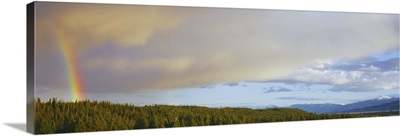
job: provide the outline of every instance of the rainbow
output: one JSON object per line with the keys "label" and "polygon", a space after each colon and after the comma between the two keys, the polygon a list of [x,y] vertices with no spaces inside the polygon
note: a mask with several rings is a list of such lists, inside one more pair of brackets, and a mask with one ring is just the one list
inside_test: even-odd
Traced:
{"label": "rainbow", "polygon": [[84,100],[84,89],[83,85],[79,71],[76,60],[76,57],[73,51],[73,41],[69,39],[67,35],[62,31],[58,31],[56,35],[57,37],[58,44],[64,60],[66,68],[66,74],[68,75],[69,87],[73,101],[79,101]]}

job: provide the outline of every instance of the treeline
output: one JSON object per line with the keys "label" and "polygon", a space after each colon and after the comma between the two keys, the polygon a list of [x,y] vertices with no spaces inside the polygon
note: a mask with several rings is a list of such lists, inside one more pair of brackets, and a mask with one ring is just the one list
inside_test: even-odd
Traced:
{"label": "treeline", "polygon": [[38,97],[35,104],[35,134],[41,134],[75,132],[105,131],[114,130],[143,129],[146,128],[163,128],[174,127],[197,126],[233,124],[244,124],[251,123],[272,122],[289,121],[312,120],[326,119],[349,118],[360,117],[360,115],[352,114],[321,114],[309,113],[298,109],[286,108],[277,108],[257,110],[246,108],[212,108],[196,106],[173,106],[163,105],[137,106],[130,104],[118,104],[107,101],[89,101],[89,100],[70,102],[66,102],[53,98],[46,102],[42,102]]}

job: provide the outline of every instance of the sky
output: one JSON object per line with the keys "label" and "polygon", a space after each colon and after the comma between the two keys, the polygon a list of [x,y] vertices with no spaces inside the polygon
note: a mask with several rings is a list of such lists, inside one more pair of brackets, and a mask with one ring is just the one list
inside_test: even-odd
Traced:
{"label": "sky", "polygon": [[352,13],[242,9],[124,5],[79,4],[39,2],[36,4],[35,21],[36,53],[35,64],[36,72],[35,89],[36,97],[47,99],[54,97],[73,102],[74,95],[79,94],[85,99],[96,100],[105,100],[121,103],[130,103],[138,105],[165,104],[176,105],[197,105],[217,107],[222,106],[263,106],[267,105],[288,106],[292,104],[317,103],[347,103],[384,96],[399,97],[399,15],[395,14]]}

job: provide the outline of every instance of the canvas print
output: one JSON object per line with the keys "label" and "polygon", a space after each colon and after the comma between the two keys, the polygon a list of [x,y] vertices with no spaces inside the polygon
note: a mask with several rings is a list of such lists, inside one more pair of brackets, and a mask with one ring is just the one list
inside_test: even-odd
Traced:
{"label": "canvas print", "polygon": [[253,9],[135,5],[41,2],[28,3],[27,14],[28,41],[27,46],[28,84],[27,131],[36,134],[41,134],[161,128],[222,125],[313,120],[374,117],[399,115],[399,14],[358,13],[305,11]]}

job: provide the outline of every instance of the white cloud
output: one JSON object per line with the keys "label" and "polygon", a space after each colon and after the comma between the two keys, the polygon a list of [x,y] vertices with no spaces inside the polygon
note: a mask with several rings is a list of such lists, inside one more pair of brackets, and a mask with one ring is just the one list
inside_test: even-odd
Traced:
{"label": "white cloud", "polygon": [[399,88],[399,79],[400,75],[398,70],[384,71],[380,71],[380,68],[372,65],[367,67],[367,66],[355,70],[335,69],[326,67],[332,67],[336,64],[324,65],[324,69],[321,69],[321,64],[315,64],[315,66],[307,67],[299,69],[288,75],[285,79],[289,81],[312,83],[329,84],[334,85],[329,91],[344,91],[359,92],[376,91],[389,90]]}
{"label": "white cloud", "polygon": [[368,66],[370,67],[364,67],[359,70],[368,71],[378,71],[382,69],[373,65]]}

